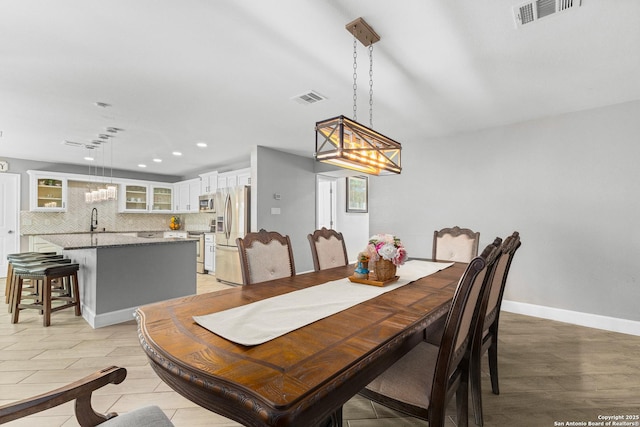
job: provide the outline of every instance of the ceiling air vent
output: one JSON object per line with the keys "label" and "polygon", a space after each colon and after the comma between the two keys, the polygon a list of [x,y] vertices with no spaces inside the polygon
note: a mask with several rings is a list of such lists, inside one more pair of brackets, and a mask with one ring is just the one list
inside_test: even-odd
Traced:
{"label": "ceiling air vent", "polygon": [[513,9],[516,25],[518,27],[528,24],[550,15],[569,10],[581,6],[581,0],[535,0],[514,7]]}
{"label": "ceiling air vent", "polygon": [[292,99],[301,104],[306,105],[314,104],[321,101],[328,99],[320,94],[312,90],[303,94],[293,97]]}
{"label": "ceiling air vent", "polygon": [[77,142],[65,140],[64,142],[63,140],[63,144],[68,146],[75,147],[84,147],[85,144]]}

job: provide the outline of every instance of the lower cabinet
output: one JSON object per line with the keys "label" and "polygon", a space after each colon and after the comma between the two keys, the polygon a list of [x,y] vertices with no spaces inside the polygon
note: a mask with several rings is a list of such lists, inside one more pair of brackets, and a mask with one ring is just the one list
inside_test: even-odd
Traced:
{"label": "lower cabinet", "polygon": [[29,236],[29,252],[54,252],[58,254],[62,254],[62,248],[51,243],[37,236]]}

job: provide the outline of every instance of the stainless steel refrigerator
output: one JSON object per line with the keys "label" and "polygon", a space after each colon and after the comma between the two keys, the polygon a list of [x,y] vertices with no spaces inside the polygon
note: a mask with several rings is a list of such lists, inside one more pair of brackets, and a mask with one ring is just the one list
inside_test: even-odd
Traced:
{"label": "stainless steel refrigerator", "polygon": [[216,269],[215,274],[218,281],[234,284],[242,284],[242,276],[236,238],[245,236],[250,230],[250,186],[239,186],[219,190],[216,194],[216,237],[215,263]]}

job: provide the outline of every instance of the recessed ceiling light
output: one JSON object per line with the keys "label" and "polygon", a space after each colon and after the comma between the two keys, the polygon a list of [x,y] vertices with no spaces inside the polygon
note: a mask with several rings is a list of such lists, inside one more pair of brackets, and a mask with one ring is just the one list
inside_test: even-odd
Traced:
{"label": "recessed ceiling light", "polygon": [[175,156],[182,156],[182,153],[178,151],[175,151],[171,153]]}
{"label": "recessed ceiling light", "polygon": [[138,164],[138,167],[142,168],[146,168],[147,167],[146,164]]}
{"label": "recessed ceiling light", "polygon": [[95,160],[94,159],[93,157],[86,156],[88,157],[84,157],[84,160],[91,161]]}
{"label": "recessed ceiling light", "polygon": [[208,145],[204,142],[198,142],[196,145],[201,148],[206,148],[207,146]]}
{"label": "recessed ceiling light", "polygon": [[161,163],[162,161],[162,159],[158,158],[154,158],[153,161],[157,163]]}

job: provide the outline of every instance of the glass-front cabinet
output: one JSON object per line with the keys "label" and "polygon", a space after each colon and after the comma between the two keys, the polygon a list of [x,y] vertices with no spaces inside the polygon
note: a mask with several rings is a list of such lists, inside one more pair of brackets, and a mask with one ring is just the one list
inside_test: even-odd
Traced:
{"label": "glass-front cabinet", "polygon": [[148,209],[148,185],[126,184],[121,186],[124,195],[119,199],[124,203],[120,210],[130,212],[146,212]]}
{"label": "glass-front cabinet", "polygon": [[172,210],[173,195],[172,194],[173,190],[171,186],[159,186],[140,183],[126,183],[121,185],[120,210],[122,212],[139,213],[154,212],[158,213],[171,212]]}
{"label": "glass-front cabinet", "polygon": [[155,212],[171,212],[173,208],[172,187],[162,187],[152,186],[151,189],[152,198],[151,210]]}
{"label": "glass-front cabinet", "polygon": [[64,212],[67,210],[67,178],[63,176],[52,173],[39,173],[35,171],[28,171],[30,178],[30,211]]}

